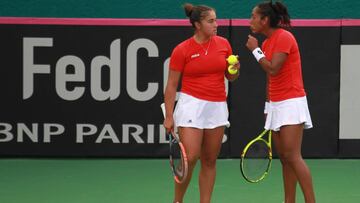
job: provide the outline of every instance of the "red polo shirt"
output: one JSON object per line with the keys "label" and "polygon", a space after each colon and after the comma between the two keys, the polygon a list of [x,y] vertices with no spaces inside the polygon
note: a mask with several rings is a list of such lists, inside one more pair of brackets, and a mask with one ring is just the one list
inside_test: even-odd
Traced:
{"label": "red polo shirt", "polygon": [[274,53],[285,53],[288,55],[286,60],[281,68],[277,74],[273,76],[269,74],[269,78],[268,91],[270,100],[275,102],[284,100],[292,98],[302,97],[306,95],[303,84],[301,64],[301,60],[298,45],[294,36],[289,32],[283,29],[277,29],[271,36],[271,37],[265,40],[262,45],[262,49],[266,56],[267,60],[271,61]]}
{"label": "red polo shirt", "polygon": [[227,66],[226,58],[232,54],[232,49],[229,43],[225,38],[218,36],[213,36],[209,41],[203,44],[198,44],[192,37],[184,41],[175,47],[172,53],[170,61],[170,69],[176,71],[182,72],[182,83],[181,92],[188,94],[197,98],[209,101],[226,101],[226,96],[224,80],[224,76]]}

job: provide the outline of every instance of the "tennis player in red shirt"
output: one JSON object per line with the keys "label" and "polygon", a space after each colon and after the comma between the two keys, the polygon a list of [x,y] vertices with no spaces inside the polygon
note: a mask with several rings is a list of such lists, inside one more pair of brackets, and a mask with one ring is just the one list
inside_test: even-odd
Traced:
{"label": "tennis player in red shirt", "polygon": [[273,130],[273,139],[282,164],[285,198],[285,203],[295,203],[296,191],[296,184],[300,184],[304,197],[306,203],[315,203],[315,198],[310,171],[302,157],[301,152],[301,148],[303,133],[303,129],[307,129],[312,127],[312,122],[308,108],[306,95],[303,84],[300,53],[296,39],[286,28],[290,28],[290,18],[287,9],[282,3],[278,2],[275,3],[271,2],[260,3],[253,9],[250,21],[250,27],[252,32],[261,34],[267,36],[260,49],[258,46],[258,40],[249,34],[246,46],[247,46],[266,73],[268,78],[267,91],[268,101],[265,106],[266,119],[265,128]]}
{"label": "tennis player in red shirt", "polygon": [[[239,71],[235,74],[228,73],[226,58],[232,54],[232,49],[228,41],[224,38],[217,35],[217,29],[216,14],[214,9],[204,5],[194,6],[190,4],[185,4],[184,9],[194,29],[194,35],[177,45],[172,52],[170,62],[168,80],[165,91],[164,99],[166,114],[164,122],[164,126],[167,131],[173,130],[174,126],[178,127],[179,135],[181,141],[184,145],[187,154],[189,167],[189,173],[185,182],[181,184],[175,183],[175,193],[174,202],[179,203],[183,203],[183,198],[191,178],[192,171],[200,157],[201,167],[199,175],[200,203],[210,203],[211,196],[214,186],[216,171],[216,160],[220,151],[225,127],[229,126],[228,115],[228,110],[226,100],[225,77],[231,81],[235,80],[239,75]],[[178,84],[181,79],[181,89],[176,107],[173,112]],[[235,67],[238,71],[241,65],[237,63]]]}

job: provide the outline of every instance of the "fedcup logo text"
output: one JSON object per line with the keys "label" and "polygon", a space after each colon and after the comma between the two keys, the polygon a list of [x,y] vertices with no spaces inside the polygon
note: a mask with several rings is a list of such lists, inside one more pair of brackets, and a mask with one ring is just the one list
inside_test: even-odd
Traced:
{"label": "fedcup logo text", "polygon": [[[105,56],[99,55],[92,58],[90,67],[86,68],[83,60],[79,57],[75,55],[66,55],[59,58],[56,62],[55,67],[51,67],[50,64],[36,64],[33,59],[37,49],[53,47],[54,42],[53,38],[35,38],[25,37],[23,40],[23,98],[25,100],[30,99],[36,89],[34,89],[34,82],[40,74],[55,74],[55,90],[57,95],[63,100],[72,101],[80,99],[85,94],[86,83],[89,84],[92,98],[98,101],[113,100],[117,99],[121,92],[120,82],[121,72],[121,57],[120,53],[121,47],[121,40],[117,39],[113,40],[110,45],[110,56]],[[137,62],[138,57],[137,54],[139,49],[146,49],[148,53],[148,57],[159,57],[159,51],[157,46],[152,40],[141,38],[133,41],[128,45],[126,53],[126,91],[131,98],[138,101],[148,101],[155,97],[159,89],[159,83],[153,82],[147,83],[147,89],[140,91],[137,86],[137,75],[138,71]],[[110,70],[109,79],[110,84],[108,89],[104,91],[101,87],[102,70],[105,66]],[[167,58],[163,64],[164,74],[167,73],[169,58]],[[86,71],[90,71],[90,80],[88,83],[85,76]],[[68,89],[66,83],[76,83],[75,87]],[[74,69],[73,73],[68,73],[67,69],[70,65]]]}

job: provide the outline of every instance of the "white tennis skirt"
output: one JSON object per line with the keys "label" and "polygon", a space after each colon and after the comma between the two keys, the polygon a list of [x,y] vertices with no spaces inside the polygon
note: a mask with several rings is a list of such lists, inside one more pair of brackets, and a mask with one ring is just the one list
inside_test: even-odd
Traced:
{"label": "white tennis skirt", "polygon": [[199,99],[184,93],[180,93],[178,101],[175,108],[174,115],[174,122],[177,127],[192,127],[200,129],[213,129],[218,127],[223,126],[229,127],[230,125],[228,118],[229,114],[227,105],[226,101],[222,102],[213,102]]}
{"label": "white tennis skirt", "polygon": [[266,122],[264,128],[269,130],[270,129],[274,131],[280,131],[280,127],[287,125],[293,125],[300,124],[304,123],[304,129],[308,129],[313,127],[311,118],[308,107],[307,100],[306,96],[298,98],[294,98],[278,102],[272,102],[270,101],[267,105],[265,112],[267,112]]}

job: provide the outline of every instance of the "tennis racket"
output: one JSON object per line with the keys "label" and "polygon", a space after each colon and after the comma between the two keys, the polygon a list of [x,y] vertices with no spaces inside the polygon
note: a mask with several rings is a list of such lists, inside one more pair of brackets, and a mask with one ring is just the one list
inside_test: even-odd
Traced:
{"label": "tennis racket", "polygon": [[[184,146],[180,141],[173,131],[172,131],[168,133],[167,134],[169,141],[169,155],[170,165],[175,181],[180,184],[183,183],[187,176],[188,172],[188,163],[186,153]],[[162,102],[161,107],[162,111],[165,119],[165,104],[163,103]]]}
{"label": "tennis racket", "polygon": [[241,155],[240,167],[242,175],[245,179],[247,181],[251,183],[255,183],[259,182],[265,178],[269,172],[271,165],[272,159],[271,136],[271,130],[265,130],[254,139],[249,142],[245,147]]}

